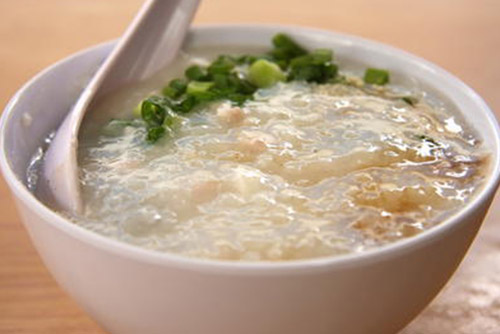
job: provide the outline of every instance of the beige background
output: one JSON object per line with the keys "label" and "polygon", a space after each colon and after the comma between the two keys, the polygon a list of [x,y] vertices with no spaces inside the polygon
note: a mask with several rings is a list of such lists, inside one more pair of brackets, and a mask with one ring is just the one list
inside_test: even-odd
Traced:
{"label": "beige background", "polygon": [[[358,35],[394,45],[423,57],[449,70],[479,92],[494,110],[500,111],[500,0],[292,0],[205,0],[194,20],[198,23],[258,22],[306,25]],[[16,90],[27,80],[44,67],[80,49],[119,36],[140,5],[141,0],[0,0],[0,105],[4,106]],[[103,333],[56,284],[44,267],[32,246],[16,212],[4,181],[0,177],[0,333],[51,333]],[[458,273],[430,306],[411,324],[404,330],[403,334],[500,334],[500,199],[494,203],[483,229]]]}

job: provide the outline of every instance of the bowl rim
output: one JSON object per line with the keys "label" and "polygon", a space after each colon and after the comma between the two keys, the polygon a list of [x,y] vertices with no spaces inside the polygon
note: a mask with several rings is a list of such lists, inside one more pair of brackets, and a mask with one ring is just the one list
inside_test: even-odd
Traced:
{"label": "bowl rim", "polygon": [[497,150],[492,153],[494,160],[488,174],[487,182],[476,196],[459,211],[438,225],[415,236],[400,240],[360,252],[308,259],[280,261],[234,261],[198,258],[147,249],[103,236],[73,223],[38,200],[17,177],[9,164],[5,147],[6,128],[20,97],[42,77],[61,65],[87,53],[94,52],[102,48],[110,48],[115,41],[110,41],[91,46],[62,59],[47,67],[33,77],[18,90],[5,107],[0,119],[0,168],[3,172],[5,179],[16,199],[21,201],[48,224],[83,243],[124,258],[162,266],[173,266],[190,270],[230,274],[254,274],[265,275],[310,273],[327,270],[339,269],[384,261],[434,242],[459,225],[462,217],[472,213],[493,196],[500,181],[500,128],[493,112],[476,92],[456,77],[435,64],[402,50],[382,43],[351,35],[322,29],[293,25],[269,24],[249,24],[202,24],[191,27],[190,34],[198,34],[204,31],[211,33],[223,33],[227,30],[251,30],[255,33],[260,33],[284,31],[292,33],[296,31],[310,36],[319,35],[331,39],[340,39],[382,50],[388,53],[396,54],[430,69],[457,89],[462,91],[483,113],[496,134],[494,146]]}

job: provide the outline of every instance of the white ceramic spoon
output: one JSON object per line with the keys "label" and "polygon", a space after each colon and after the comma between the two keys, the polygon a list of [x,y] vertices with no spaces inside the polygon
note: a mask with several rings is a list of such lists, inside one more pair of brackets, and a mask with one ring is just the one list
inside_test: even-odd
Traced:
{"label": "white ceramic spoon", "polygon": [[92,78],[59,128],[45,156],[42,187],[44,192],[51,193],[56,205],[61,209],[74,213],[79,213],[82,209],[82,202],[78,175],[77,156],[79,127],[89,106],[99,98],[121,86],[135,82],[141,81],[151,76],[172,61],[178,53],[198,5],[199,0],[147,0],[144,4],[115,47]]}

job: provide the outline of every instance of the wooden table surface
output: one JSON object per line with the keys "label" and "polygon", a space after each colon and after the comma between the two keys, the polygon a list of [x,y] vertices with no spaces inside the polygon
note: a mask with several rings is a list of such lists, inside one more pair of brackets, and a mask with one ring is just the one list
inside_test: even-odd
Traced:
{"label": "wooden table surface", "polygon": [[[294,24],[317,27],[361,36],[394,45],[423,57],[443,67],[456,75],[476,90],[492,108],[500,113],[500,0],[494,0],[306,0],[259,0],[247,1],[225,0],[205,0],[195,19],[196,23],[252,22]],[[27,80],[46,66],[80,49],[119,36],[140,5],[141,0],[0,0],[0,105],[4,106],[17,89]],[[17,214],[5,182],[0,177],[0,333],[68,334],[77,333],[104,333],[56,284],[39,259]],[[497,196],[483,227],[471,250],[455,276],[429,307],[401,333],[408,334],[500,334],[500,197]]]}

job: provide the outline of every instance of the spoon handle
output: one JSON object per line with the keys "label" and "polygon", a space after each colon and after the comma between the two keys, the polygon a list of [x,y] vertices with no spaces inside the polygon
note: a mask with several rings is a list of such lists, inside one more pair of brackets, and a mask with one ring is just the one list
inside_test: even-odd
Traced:
{"label": "spoon handle", "polygon": [[179,50],[187,32],[198,4],[200,0],[147,0],[127,29],[118,43],[94,77],[96,83],[100,88],[96,99],[115,88],[131,82],[141,81],[151,76],[170,63],[176,56],[177,52],[165,53],[165,50]]}

